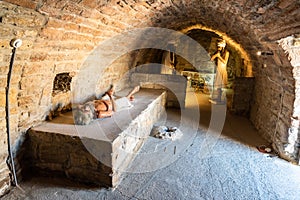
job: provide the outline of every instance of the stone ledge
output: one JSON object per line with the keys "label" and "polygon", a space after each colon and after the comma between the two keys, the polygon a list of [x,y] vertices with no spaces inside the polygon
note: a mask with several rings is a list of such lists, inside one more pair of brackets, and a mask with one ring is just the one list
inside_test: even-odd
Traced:
{"label": "stone ledge", "polygon": [[166,92],[162,90],[145,89],[141,89],[141,91],[135,95],[134,107],[128,110],[124,110],[116,113],[110,118],[96,120],[86,126],[75,126],[73,120],[72,113],[68,113],[51,121],[30,129],[28,132],[28,151],[30,167],[36,172],[48,175],[56,174],[62,176],[78,181],[109,187],[114,187],[118,184],[120,176],[135,157],[136,153],[138,152],[144,141],[150,134],[153,124],[160,118],[164,111],[164,107],[166,103]]}

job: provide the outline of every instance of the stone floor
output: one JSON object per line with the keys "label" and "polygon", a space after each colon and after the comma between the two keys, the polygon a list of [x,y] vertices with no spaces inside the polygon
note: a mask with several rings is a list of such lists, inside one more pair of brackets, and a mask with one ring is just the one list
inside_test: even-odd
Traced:
{"label": "stone floor", "polygon": [[[20,188],[15,188],[2,199],[10,200],[21,199],[37,199],[41,200],[60,199],[109,199],[113,200],[124,199],[173,199],[187,199],[191,200],[206,199],[281,199],[291,200],[300,198],[300,168],[274,156],[258,152],[255,146],[262,145],[268,145],[267,141],[259,137],[257,133],[248,120],[242,117],[233,116],[227,113],[224,128],[221,135],[215,134],[207,135],[207,128],[210,121],[211,111],[211,106],[208,102],[208,96],[197,94],[196,97],[200,102],[201,116],[198,130],[189,143],[180,143],[182,138],[177,141],[161,140],[150,136],[129,170],[125,174],[120,185],[114,189],[102,189],[85,186],[65,180],[55,178],[35,177],[30,180],[20,183]],[[171,126],[177,125],[181,120],[179,111],[173,110],[168,110],[164,123]],[[192,102],[187,102],[187,109],[192,109],[198,107]],[[204,145],[208,137],[212,141],[209,146]],[[187,148],[180,148],[174,144],[185,144]],[[156,152],[160,152],[160,157],[153,156]],[[174,156],[169,156],[172,151]],[[153,159],[143,159],[147,157]]]}

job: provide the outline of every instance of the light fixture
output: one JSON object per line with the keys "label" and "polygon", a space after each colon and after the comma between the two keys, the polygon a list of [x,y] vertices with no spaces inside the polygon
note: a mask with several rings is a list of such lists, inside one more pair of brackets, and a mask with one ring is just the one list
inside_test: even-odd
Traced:
{"label": "light fixture", "polygon": [[273,55],[275,54],[271,51],[257,51],[256,55],[257,54],[259,56],[266,56]]}
{"label": "light fixture", "polygon": [[6,114],[6,124],[7,140],[9,157],[10,161],[10,165],[13,175],[13,182],[17,187],[18,185],[18,184],[16,172],[15,168],[14,159],[11,147],[11,143],[10,126],[10,106],[9,101],[10,103],[9,95],[10,89],[11,75],[12,77],[13,66],[16,50],[16,49],[22,45],[22,40],[20,39],[12,39],[10,43],[11,47],[13,47],[12,52],[11,60],[10,61],[9,70],[7,76],[7,85],[5,89],[6,89],[6,104],[5,108]]}
{"label": "light fixture", "polygon": [[262,52],[261,51],[257,51],[256,55],[257,54],[259,56],[261,56]]}
{"label": "light fixture", "polygon": [[10,43],[11,47],[17,48],[21,46],[22,44],[22,40],[20,39],[13,39],[13,41],[12,39]]}

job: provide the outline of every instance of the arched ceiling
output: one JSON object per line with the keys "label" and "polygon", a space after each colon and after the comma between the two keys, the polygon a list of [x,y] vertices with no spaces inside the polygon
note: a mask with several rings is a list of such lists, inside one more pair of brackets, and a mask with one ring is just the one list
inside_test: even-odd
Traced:
{"label": "arched ceiling", "polygon": [[[85,25],[93,26],[96,29],[91,32],[94,44],[104,39],[126,30],[151,26],[169,28],[175,30],[187,30],[197,26],[205,27],[207,29],[216,31],[227,37],[235,43],[240,45],[250,56],[251,60],[255,59],[257,50],[266,50],[278,48],[276,41],[280,39],[300,32],[300,1],[282,0],[213,0],[192,0],[188,1],[170,0],[151,0],[147,1],[131,0],[72,0],[68,1],[54,0],[28,1],[12,0],[6,0],[9,2],[38,11],[48,18],[48,25],[44,30],[48,28],[58,28],[51,23],[53,19],[67,21],[70,29],[86,34]],[[40,37],[44,37],[42,31]],[[73,30],[66,30],[69,32],[75,31]],[[62,24],[62,28],[67,27]],[[74,26],[74,23],[80,27]]]}
{"label": "arched ceiling", "polygon": [[[294,108],[292,104],[299,101],[299,96],[297,81],[294,76],[299,76],[298,71],[294,71],[283,49],[278,46],[278,40],[293,35],[300,34],[300,0],[294,0],[145,0],[6,0],[0,2],[1,11],[0,16],[1,47],[4,61],[9,61],[11,50],[8,42],[14,37],[21,37],[24,44],[18,50],[19,56],[16,61],[19,65],[18,80],[15,81],[16,93],[20,88],[20,94],[15,102],[15,107],[25,109],[23,118],[21,114],[22,110],[16,115],[16,119],[23,119],[20,123],[15,123],[15,129],[27,130],[35,121],[43,118],[49,107],[53,78],[56,73],[71,72],[79,68],[86,56],[90,54],[99,43],[108,39],[119,33],[136,28],[155,27],[161,27],[181,31],[188,30],[199,27],[214,31],[230,39],[241,47],[249,56],[253,64],[253,69],[257,68],[261,73],[256,79],[252,112],[251,116],[256,116],[252,120],[258,130],[274,139],[275,135],[279,132],[277,146],[282,147],[288,137],[286,133],[290,126],[290,121]],[[264,58],[268,66],[262,69],[263,59],[258,59],[256,54],[258,50],[267,51],[273,51],[274,55]],[[22,101],[26,102],[24,107],[17,105]],[[295,118],[298,124],[298,112]],[[117,44],[111,47],[117,49]],[[32,113],[38,113],[34,117]]]}

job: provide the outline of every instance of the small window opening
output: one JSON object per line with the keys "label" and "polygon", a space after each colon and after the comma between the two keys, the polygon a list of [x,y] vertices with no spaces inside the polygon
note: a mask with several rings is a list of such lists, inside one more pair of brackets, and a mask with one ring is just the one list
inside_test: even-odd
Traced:
{"label": "small window opening", "polygon": [[71,90],[71,86],[72,76],[71,78],[70,73],[59,73],[61,74],[57,74],[54,80],[53,85],[53,91],[52,96],[54,96],[59,93],[65,93]]}

